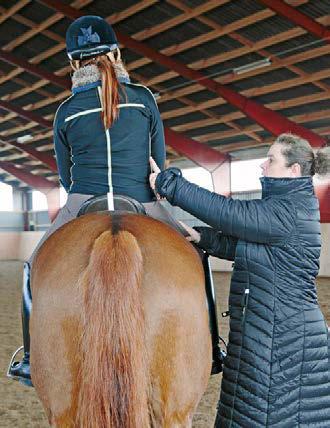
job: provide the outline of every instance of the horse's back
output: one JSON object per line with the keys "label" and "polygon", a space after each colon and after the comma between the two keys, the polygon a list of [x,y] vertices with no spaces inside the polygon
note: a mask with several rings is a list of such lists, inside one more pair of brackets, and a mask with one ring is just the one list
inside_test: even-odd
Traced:
{"label": "horse's back", "polygon": [[[127,241],[127,251],[121,252],[120,260],[123,277],[133,269],[132,258],[128,253],[134,240],[140,252],[141,273],[140,291],[145,323],[145,341],[148,352],[148,365],[151,382],[150,403],[150,412],[155,422],[161,426],[172,422],[174,426],[187,426],[194,410],[205,388],[210,370],[211,356],[211,346],[208,325],[208,318],[204,286],[204,274],[198,254],[190,244],[173,229],[148,217],[130,214],[93,214],[81,217],[65,225],[52,235],[41,248],[35,260],[32,275],[33,310],[31,320],[31,366],[33,382],[51,420],[59,426],[73,426],[78,406],[78,392],[85,374],[81,372],[80,341],[84,326],[84,300],[87,284],[83,279],[88,271],[90,279],[91,261],[96,244],[107,231],[111,239],[125,234],[132,237],[132,241]],[[109,244],[109,254],[113,250]]]}

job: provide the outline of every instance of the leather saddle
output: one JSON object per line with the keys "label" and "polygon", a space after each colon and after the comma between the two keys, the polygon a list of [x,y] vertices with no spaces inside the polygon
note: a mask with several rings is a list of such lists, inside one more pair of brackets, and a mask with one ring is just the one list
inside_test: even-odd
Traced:
{"label": "leather saddle", "polygon": [[[146,212],[143,204],[134,199],[127,196],[119,195],[114,195],[114,210],[117,211],[131,212],[133,213],[146,215]],[[107,195],[102,195],[98,196],[94,196],[83,203],[78,213],[77,217],[89,213],[97,212],[102,211],[109,211],[107,199]]]}

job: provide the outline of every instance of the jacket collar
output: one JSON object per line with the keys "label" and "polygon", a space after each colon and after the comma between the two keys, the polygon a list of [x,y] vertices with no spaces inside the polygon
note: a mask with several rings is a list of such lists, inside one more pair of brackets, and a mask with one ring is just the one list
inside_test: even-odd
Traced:
{"label": "jacket collar", "polygon": [[[101,86],[101,73],[96,65],[93,64],[82,67],[74,72],[72,76],[72,91],[74,94],[80,92],[85,91],[98,86]],[[115,69],[117,76],[118,81],[121,83],[130,83],[130,78],[129,80],[128,74],[121,74]]]}
{"label": "jacket collar", "polygon": [[313,195],[314,191],[312,177],[308,176],[302,176],[304,177],[292,178],[282,178],[264,177],[260,178],[261,183],[262,187],[262,198],[273,196],[278,196],[290,194],[298,192],[307,195]]}

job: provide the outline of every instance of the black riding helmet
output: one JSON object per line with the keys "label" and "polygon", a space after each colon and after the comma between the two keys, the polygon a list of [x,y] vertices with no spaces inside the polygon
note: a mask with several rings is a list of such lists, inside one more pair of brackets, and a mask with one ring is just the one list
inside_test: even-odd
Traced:
{"label": "black riding helmet", "polygon": [[81,60],[107,53],[114,50],[118,47],[118,42],[115,34],[110,24],[109,24],[102,18],[98,16],[82,16],[74,21],[69,27],[66,33],[66,40],[67,54],[70,60]]}

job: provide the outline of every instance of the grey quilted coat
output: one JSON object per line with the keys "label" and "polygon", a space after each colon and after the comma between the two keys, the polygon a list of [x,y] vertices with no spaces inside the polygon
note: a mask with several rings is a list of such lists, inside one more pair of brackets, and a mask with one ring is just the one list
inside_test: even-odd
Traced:
{"label": "grey quilted coat", "polygon": [[177,169],[172,168],[159,174],[156,183],[157,191],[171,202],[194,215],[215,229],[202,231],[202,245],[213,255],[235,261],[231,284],[229,301],[230,327],[228,353],[225,361],[216,427],[273,428],[317,427],[330,428],[330,368],[328,344],[328,328],[318,304],[314,278],[318,274],[321,242],[318,201],[314,194],[311,178],[262,178],[263,195],[261,200],[240,201],[214,194],[186,181]]}

